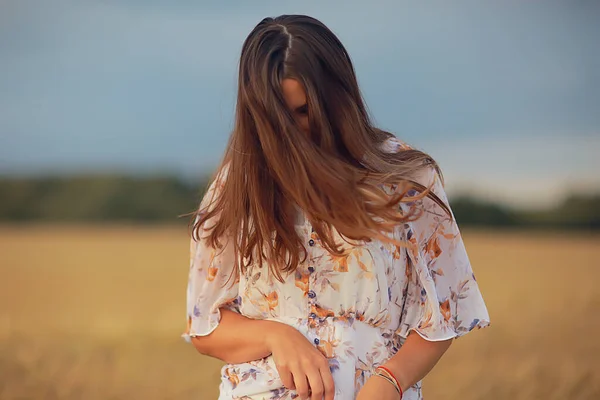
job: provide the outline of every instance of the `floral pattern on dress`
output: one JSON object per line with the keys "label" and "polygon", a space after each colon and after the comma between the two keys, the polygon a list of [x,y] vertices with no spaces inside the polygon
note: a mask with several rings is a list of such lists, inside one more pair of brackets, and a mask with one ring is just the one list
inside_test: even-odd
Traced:
{"label": "floral pattern on dress", "polygon": [[[220,318],[219,308],[224,307],[250,318],[278,321],[296,327],[329,361],[336,388],[335,400],[352,400],[377,366],[383,364],[397,352],[410,332],[414,331],[427,340],[436,341],[459,337],[474,329],[489,326],[489,316],[468,258],[456,221],[428,197],[411,203],[401,203],[401,208],[417,207],[422,213],[417,220],[398,225],[392,234],[394,238],[407,242],[407,247],[376,240],[352,244],[342,243],[348,251],[343,257],[330,254],[320,244],[319,239],[306,218],[301,218],[295,228],[304,242],[309,257],[281,283],[269,274],[267,266],[253,269],[235,281],[228,282],[233,264],[233,252],[229,243],[219,250],[209,248],[204,240],[192,240],[187,298],[187,329],[183,335],[189,342],[191,337],[208,335],[218,326]],[[297,397],[296,391],[285,389],[279,377],[273,359],[271,355],[265,359],[237,364],[227,364],[222,369],[219,399],[276,400],[293,399]],[[427,168],[413,179],[430,189],[448,206],[448,201],[441,180],[433,168]],[[222,186],[226,173],[222,173],[215,179],[204,198],[201,207],[207,207]],[[421,381],[404,392],[403,400],[422,399]],[[383,144],[388,152],[400,151],[410,147],[394,137]],[[383,189],[392,195],[397,188],[393,185],[382,185]]]}

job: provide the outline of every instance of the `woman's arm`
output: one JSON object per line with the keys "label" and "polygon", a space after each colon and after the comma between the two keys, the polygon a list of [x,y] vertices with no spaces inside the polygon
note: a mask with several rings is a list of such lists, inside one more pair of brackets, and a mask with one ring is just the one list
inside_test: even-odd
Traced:
{"label": "woman's arm", "polygon": [[277,332],[285,327],[280,323],[272,321],[256,320],[248,318],[227,309],[221,308],[221,319],[219,325],[211,334],[204,336],[195,336],[191,338],[192,345],[202,354],[216,358],[228,363],[236,364],[264,358],[272,354],[268,344],[269,333]]}
{"label": "woman's arm", "polygon": [[425,377],[433,368],[452,343],[452,339],[441,341],[429,341],[424,339],[417,333],[411,332],[403,345],[395,355],[389,359],[384,366],[391,370],[397,379],[403,392]]}
{"label": "woman's arm", "polygon": [[333,400],[334,392],[334,384],[327,360],[321,352],[316,348],[297,330],[290,326],[279,322],[249,319],[235,312],[221,308],[221,319],[216,329],[211,333],[205,336],[194,336],[190,339],[195,348],[202,354],[217,358],[227,363],[241,363],[259,359],[272,355],[284,387],[295,389],[302,399],[309,399],[309,387],[311,395],[310,400]]}

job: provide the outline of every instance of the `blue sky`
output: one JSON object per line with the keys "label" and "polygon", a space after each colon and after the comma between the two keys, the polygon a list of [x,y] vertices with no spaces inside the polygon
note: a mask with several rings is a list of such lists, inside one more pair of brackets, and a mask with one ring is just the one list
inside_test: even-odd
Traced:
{"label": "blue sky", "polygon": [[554,204],[571,191],[600,191],[600,54],[597,43],[600,36],[600,3],[593,1],[449,1],[417,2],[395,1],[222,1],[218,2],[151,0],[0,0],[0,174],[78,173],[88,171],[122,171],[130,173],[170,172],[192,177],[214,166],[220,159],[232,125],[237,60],[243,39],[262,17],[299,12],[319,18],[339,36],[353,58],[364,95],[377,124],[434,156],[445,170],[449,193],[465,192],[521,206]]}

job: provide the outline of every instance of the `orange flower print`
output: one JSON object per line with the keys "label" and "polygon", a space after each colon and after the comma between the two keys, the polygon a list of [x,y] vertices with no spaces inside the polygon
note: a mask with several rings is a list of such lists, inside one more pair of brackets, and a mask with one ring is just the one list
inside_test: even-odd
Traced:
{"label": "orange flower print", "polygon": [[331,257],[333,264],[334,262],[334,268],[333,266],[334,271],[341,272],[348,272],[348,255],[338,256],[332,254]]}
{"label": "orange flower print", "polygon": [[214,281],[215,277],[216,277],[218,272],[218,268],[216,267],[209,267],[207,270],[207,275],[206,279],[209,281]]}
{"label": "orange flower print", "polygon": [[331,358],[335,356],[334,350],[334,346],[330,341],[324,340],[320,340],[318,345],[317,346],[318,350],[327,358]]}
{"label": "orange flower print", "polygon": [[434,235],[426,244],[426,251],[430,256],[433,260],[434,259],[438,258],[442,252],[442,251],[439,245],[439,240],[437,235]]}
{"label": "orange flower print", "polygon": [[303,273],[298,269],[296,272],[295,279],[295,286],[302,290],[303,291],[303,295],[306,297],[309,290],[309,274]]}
{"label": "orange flower print", "polygon": [[355,319],[358,321],[364,322],[365,320],[365,316],[363,311],[359,311],[357,310],[355,315]]}
{"label": "orange flower print", "polygon": [[214,263],[216,256],[216,250],[212,250],[210,254],[210,257],[208,263],[207,273],[206,280],[210,282],[214,281],[216,277],[218,272],[218,268],[214,267]]}
{"label": "orange flower print", "polygon": [[361,270],[362,270],[359,276],[362,279],[370,279],[368,280],[374,279],[375,275],[369,268],[369,267],[358,258],[357,257],[357,262]]}
{"label": "orange flower print", "polygon": [[433,319],[433,314],[429,308],[428,308],[425,313],[425,317],[423,321],[421,321],[418,327],[421,329],[427,329],[433,326],[433,322],[432,317]]}
{"label": "orange flower print", "polygon": [[352,324],[354,320],[359,319],[360,317],[354,307],[353,307],[346,309],[339,312],[337,317],[336,318],[336,322],[340,322],[348,326]]}
{"label": "orange flower print", "polygon": [[224,373],[227,378],[231,383],[234,389],[240,383],[240,379],[238,375],[232,369],[228,368],[226,368],[224,372]]}
{"label": "orange flower print", "polygon": [[331,310],[326,309],[321,307],[317,305],[312,305],[311,308],[314,313],[321,319],[323,319],[327,317],[331,317],[335,316],[334,312]]}
{"label": "orange flower print", "polygon": [[393,257],[395,260],[399,260],[401,257],[401,251],[402,247],[400,246],[394,245],[393,250],[394,248],[392,255],[393,253]]}
{"label": "orange flower print", "polygon": [[277,291],[272,291],[271,293],[264,295],[265,299],[267,302],[270,311],[273,311],[278,305],[278,295]]}
{"label": "orange flower print", "polygon": [[350,326],[352,321],[353,315],[352,315],[348,313],[345,313],[336,317],[336,322],[339,323],[340,323],[346,326]]}
{"label": "orange flower print", "polygon": [[449,321],[451,317],[450,301],[449,299],[445,301],[440,303],[440,310],[443,316],[445,321]]}
{"label": "orange flower print", "polygon": [[407,251],[411,252],[413,256],[414,259],[417,260],[419,259],[419,246],[418,246],[416,238],[412,235],[407,242]]}

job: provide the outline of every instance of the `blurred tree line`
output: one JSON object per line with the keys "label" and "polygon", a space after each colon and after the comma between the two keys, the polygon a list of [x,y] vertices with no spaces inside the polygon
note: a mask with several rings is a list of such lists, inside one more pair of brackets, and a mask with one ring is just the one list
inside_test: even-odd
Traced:
{"label": "blurred tree line", "polygon": [[[157,223],[187,222],[190,217],[180,217],[195,210],[209,181],[209,175],[195,182],[189,182],[169,176],[147,178],[112,175],[92,175],[75,177],[15,178],[0,178],[0,221],[11,222],[45,221],[50,222],[139,222]],[[460,226],[539,228],[560,228],[600,230],[600,194],[592,196],[573,196],[554,209],[544,210],[515,210],[496,204],[465,197],[451,199],[452,207]]]}

